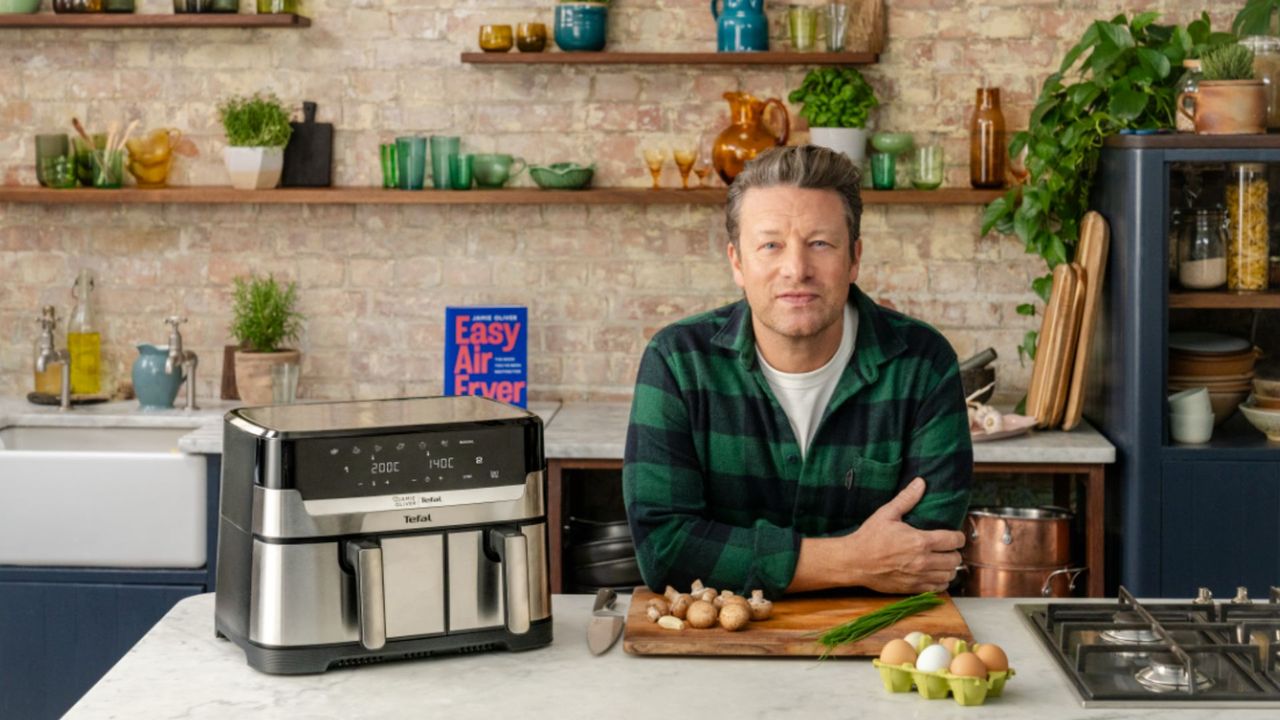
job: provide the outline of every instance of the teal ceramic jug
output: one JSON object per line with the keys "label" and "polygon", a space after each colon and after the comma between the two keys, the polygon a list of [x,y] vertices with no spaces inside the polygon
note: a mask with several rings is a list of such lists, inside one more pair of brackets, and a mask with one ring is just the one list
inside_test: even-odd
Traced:
{"label": "teal ceramic jug", "polygon": [[149,344],[138,344],[139,356],[132,366],[132,381],[136,395],[143,409],[168,409],[173,407],[174,400],[184,377],[179,366],[172,374],[165,373],[165,365],[169,346],[156,346]]}
{"label": "teal ceramic jug", "polygon": [[[764,0],[712,0],[711,7],[713,15],[717,20],[717,52],[768,51],[768,21],[763,9]],[[722,11],[717,7],[722,1],[723,7]]]}

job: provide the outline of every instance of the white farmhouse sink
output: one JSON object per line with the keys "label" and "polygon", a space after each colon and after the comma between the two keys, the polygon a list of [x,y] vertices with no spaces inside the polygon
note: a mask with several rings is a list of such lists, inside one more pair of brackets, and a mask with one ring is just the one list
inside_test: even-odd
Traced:
{"label": "white farmhouse sink", "polygon": [[16,427],[0,428],[0,565],[197,568],[206,564],[206,461],[202,456],[181,454],[176,442],[192,428]]}

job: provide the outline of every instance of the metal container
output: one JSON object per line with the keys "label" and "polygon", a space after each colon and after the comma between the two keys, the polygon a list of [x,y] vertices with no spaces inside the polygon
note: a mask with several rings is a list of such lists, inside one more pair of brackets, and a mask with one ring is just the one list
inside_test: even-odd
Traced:
{"label": "metal container", "polygon": [[999,567],[970,562],[961,568],[967,575],[964,586],[966,595],[977,597],[1071,597],[1078,579],[1088,568],[1064,566],[1058,567]]}
{"label": "metal container", "polygon": [[968,537],[962,554],[966,562],[1006,568],[1038,568],[1067,566],[1071,563],[1070,534],[1072,513],[1062,508],[1051,507],[1031,508],[999,507],[979,507],[969,510],[964,529]]}

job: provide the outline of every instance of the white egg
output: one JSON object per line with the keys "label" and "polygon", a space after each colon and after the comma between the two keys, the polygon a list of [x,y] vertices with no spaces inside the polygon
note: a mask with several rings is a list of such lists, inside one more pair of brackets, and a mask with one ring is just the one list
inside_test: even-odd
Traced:
{"label": "white egg", "polygon": [[916,663],[916,668],[921,671],[932,672],[947,669],[949,666],[952,658],[951,654],[944,646],[935,644],[927,647],[919,654]]}
{"label": "white egg", "polygon": [[927,645],[931,644],[931,637],[919,631],[913,631],[905,635],[903,639],[913,647],[918,652],[924,649]]}

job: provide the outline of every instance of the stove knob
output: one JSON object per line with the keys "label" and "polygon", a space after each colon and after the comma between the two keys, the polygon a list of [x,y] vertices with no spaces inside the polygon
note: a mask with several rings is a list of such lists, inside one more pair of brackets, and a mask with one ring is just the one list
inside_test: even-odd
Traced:
{"label": "stove knob", "polygon": [[1252,602],[1248,595],[1247,587],[1238,585],[1236,595],[1231,602],[1234,604],[1251,604]]}
{"label": "stove knob", "polygon": [[1209,588],[1205,587],[1200,587],[1198,590],[1198,594],[1193,603],[1196,604],[1213,604],[1213,595]]}

